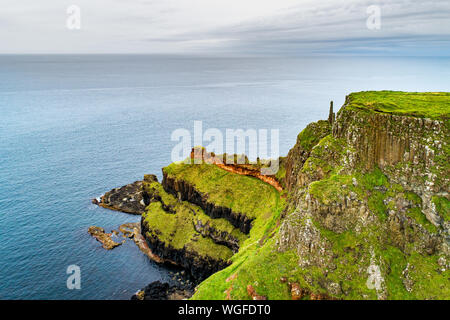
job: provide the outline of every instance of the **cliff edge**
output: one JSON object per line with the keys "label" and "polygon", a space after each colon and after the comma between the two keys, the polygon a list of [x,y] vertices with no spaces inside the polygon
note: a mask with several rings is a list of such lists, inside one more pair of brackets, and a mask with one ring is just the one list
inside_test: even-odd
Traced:
{"label": "cliff edge", "polygon": [[344,105],[335,117],[309,125],[299,136],[296,144],[287,156],[285,183],[287,187],[288,199],[284,210],[268,237],[263,237],[252,247],[247,247],[232,258],[234,264],[202,282],[193,298],[202,299],[252,299],[247,289],[249,285],[259,295],[272,299],[450,299],[450,263],[449,140],[450,93],[408,93],[383,91],[354,93],[348,96]]}

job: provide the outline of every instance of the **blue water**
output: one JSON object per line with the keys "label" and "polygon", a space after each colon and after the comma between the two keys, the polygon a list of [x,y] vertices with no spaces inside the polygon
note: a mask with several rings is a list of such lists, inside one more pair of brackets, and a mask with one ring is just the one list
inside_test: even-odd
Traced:
{"label": "blue water", "polygon": [[[147,259],[131,241],[111,251],[104,250],[86,231],[91,224],[110,230],[126,222],[138,221],[139,217],[106,210],[92,205],[89,200],[112,188],[140,179],[146,173],[155,173],[161,178],[160,168],[170,163],[170,154],[175,143],[170,140],[171,132],[178,128],[193,129],[193,120],[203,120],[203,128],[236,129],[280,129],[280,152],[285,155],[294,143],[297,135],[309,122],[326,118],[330,100],[334,100],[336,106],[342,105],[345,95],[353,91],[386,89],[416,91],[448,91],[450,87],[450,58],[362,58],[350,57],[328,58],[209,58],[146,56],[0,56],[0,299],[128,299],[136,290],[157,279],[168,279],[168,272]],[[66,286],[66,267],[72,263],[81,267],[81,290],[68,290]]]}

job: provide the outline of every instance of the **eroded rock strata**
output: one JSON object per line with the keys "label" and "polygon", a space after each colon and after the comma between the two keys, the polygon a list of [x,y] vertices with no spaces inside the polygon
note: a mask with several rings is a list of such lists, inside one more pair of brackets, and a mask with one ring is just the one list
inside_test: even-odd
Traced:
{"label": "eroded rock strata", "polygon": [[131,214],[140,215],[145,211],[145,205],[143,197],[142,181],[137,181],[135,182],[119,188],[115,188],[110,191],[105,193],[100,199],[100,201],[94,199],[93,203],[108,209],[115,210]]}
{"label": "eroded rock strata", "polygon": [[216,205],[208,200],[208,195],[201,193],[192,185],[184,180],[171,177],[165,172],[163,170],[163,176],[164,176],[162,184],[165,190],[183,201],[187,201],[197,205],[203,209],[207,215],[214,219],[219,218],[227,219],[232,225],[241,230],[241,232],[248,234],[251,228],[252,219],[241,213],[233,212],[231,208]]}

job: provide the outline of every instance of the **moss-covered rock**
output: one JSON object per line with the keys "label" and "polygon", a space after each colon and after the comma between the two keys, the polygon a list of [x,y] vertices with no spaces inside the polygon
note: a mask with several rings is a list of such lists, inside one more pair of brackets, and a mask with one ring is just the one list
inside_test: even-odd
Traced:
{"label": "moss-covered rock", "polygon": [[[310,294],[300,294],[302,299],[311,299],[319,296],[342,299],[450,299],[450,262],[448,213],[449,203],[448,139],[449,135],[448,117],[450,102],[450,94],[433,93],[419,94],[380,92],[351,94],[337,116],[331,134],[326,130],[310,139],[309,129],[300,135],[296,145],[289,153],[286,168],[286,180],[289,192],[288,203],[280,223],[280,216],[274,214],[271,222],[266,222],[264,240],[243,248],[231,258],[233,263],[225,269],[213,275],[200,285],[193,299],[251,299],[246,289],[250,285],[258,294],[271,299],[290,299],[296,291]],[[255,239],[251,233],[248,241]]]}
{"label": "moss-covered rock", "polygon": [[252,226],[252,222],[259,217],[264,216],[270,216],[276,207],[279,195],[279,192],[272,186],[263,182],[258,179],[229,172],[221,169],[215,165],[207,164],[192,164],[174,163],[163,169],[164,178],[162,183],[166,191],[184,201],[188,201],[199,206],[208,215],[213,218],[223,218],[227,220],[234,226],[239,229],[244,233],[248,234]]}

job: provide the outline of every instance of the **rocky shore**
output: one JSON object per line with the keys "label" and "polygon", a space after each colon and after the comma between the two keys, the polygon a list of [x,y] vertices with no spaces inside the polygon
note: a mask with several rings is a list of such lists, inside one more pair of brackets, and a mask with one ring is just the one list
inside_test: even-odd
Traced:
{"label": "rocky shore", "polygon": [[151,283],[131,297],[131,300],[183,300],[188,299],[192,296],[193,292],[193,285],[187,285],[182,282],[177,284],[171,284],[164,282],[156,281]]}
{"label": "rocky shore", "polygon": [[103,207],[109,209],[123,212],[136,215],[140,215],[144,212],[145,208],[144,198],[143,191],[142,187],[143,183],[142,181],[138,181],[119,188],[115,188],[101,196],[100,199],[93,199],[92,203]]}
{"label": "rocky shore", "polygon": [[[125,226],[120,231],[134,240],[142,252],[155,262],[182,268],[193,281],[186,285],[156,282],[152,283],[134,295],[133,299],[197,299],[290,299],[294,300],[351,299],[449,299],[450,291],[446,284],[450,276],[450,220],[448,144],[450,93],[404,93],[383,91],[358,93],[348,96],[345,104],[335,116],[331,107],[328,119],[309,124],[298,136],[296,144],[281,162],[280,172],[275,176],[262,178],[250,164],[221,166],[216,163],[185,164],[175,163],[163,168],[163,180],[160,184],[154,175],[146,175],[143,180],[106,193],[97,203],[106,208],[142,215],[141,224]],[[108,247],[110,243],[104,230],[92,229],[92,234]]]}
{"label": "rocky shore", "polygon": [[104,229],[100,227],[95,226],[91,226],[88,230],[88,233],[101,243],[102,243],[102,247],[106,249],[107,250],[111,250],[118,246],[120,246],[123,242],[118,243],[113,240],[112,239],[113,234],[117,235],[117,234],[113,232],[109,233],[106,233]]}

